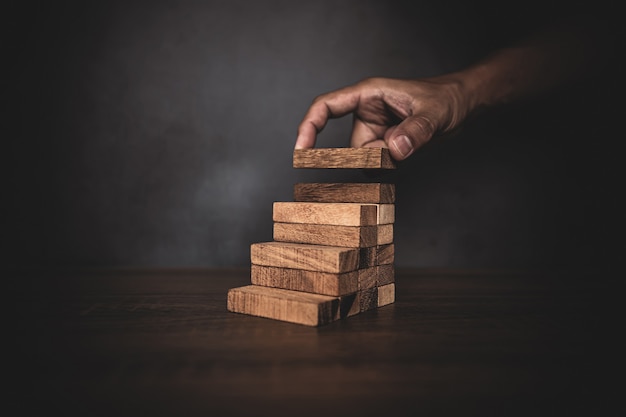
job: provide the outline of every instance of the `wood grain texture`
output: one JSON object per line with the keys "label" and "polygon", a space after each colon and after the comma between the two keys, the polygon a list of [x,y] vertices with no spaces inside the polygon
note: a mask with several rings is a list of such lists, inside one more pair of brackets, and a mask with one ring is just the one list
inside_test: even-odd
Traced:
{"label": "wood grain texture", "polygon": [[228,290],[227,299],[227,307],[228,311],[311,326],[319,326],[338,319],[339,303],[339,298],[296,291],[252,285],[242,286]]}
{"label": "wood grain texture", "polygon": [[376,266],[360,269],[359,268],[357,278],[358,286],[358,290],[362,290],[372,288],[377,286],[378,279],[378,267]]}
{"label": "wood grain texture", "polygon": [[333,225],[356,226],[365,226],[378,224],[379,219],[389,220],[389,208],[383,209],[383,213],[379,213],[380,207],[377,205],[354,203],[322,203],[300,202],[275,202],[273,205],[273,218],[274,222],[293,223],[322,224]]}
{"label": "wood grain texture", "polygon": [[378,287],[374,287],[359,291],[358,295],[359,301],[360,312],[363,312],[374,309],[378,307]]}
{"label": "wood grain texture", "polygon": [[383,286],[395,282],[395,268],[393,264],[387,264],[385,265],[381,265],[377,266],[376,277],[376,286]]}
{"label": "wood grain texture", "polygon": [[315,148],[311,149],[295,149],[293,155],[293,168],[322,168],[326,169],[331,168],[364,169],[395,169],[396,165],[391,157],[388,149],[384,148]]}
{"label": "wood grain texture", "polygon": [[376,249],[376,265],[382,265],[387,264],[394,263],[395,257],[395,247],[393,243],[389,244],[381,245],[375,247]]}
{"label": "wood grain texture", "polygon": [[391,225],[367,226],[344,226],[305,224],[291,223],[274,223],[273,238],[275,241],[334,246],[356,248],[368,247],[382,244],[391,243],[393,236]]}
{"label": "wood grain texture", "polygon": [[351,203],[326,203],[304,202],[274,202],[273,207],[273,218],[274,222],[293,223],[320,224],[354,226],[363,226],[395,223],[395,208],[394,204],[373,204]]}
{"label": "wood grain texture", "polygon": [[335,273],[341,273],[353,271],[358,269],[359,261],[359,250],[354,248],[281,242],[267,242],[255,243],[251,245],[251,263],[258,265],[310,270],[315,271]]}
{"label": "wood grain texture", "polygon": [[377,224],[391,224],[395,222],[395,204],[376,204],[377,212]]}
{"label": "wood grain texture", "polygon": [[393,242],[393,224],[384,224],[376,226],[377,236],[376,245],[382,245],[389,244]]}
{"label": "wood grain texture", "polygon": [[286,289],[331,296],[341,296],[351,294],[363,289],[371,288],[394,281],[392,265],[374,266],[340,274],[280,267],[273,267],[251,264],[251,284],[261,286]]}
{"label": "wood grain texture", "polygon": [[377,306],[380,307],[391,304],[395,302],[395,283],[392,283],[378,287],[378,301]]}
{"label": "wood grain texture", "polygon": [[357,292],[340,297],[338,313],[336,317],[337,320],[353,316],[358,314],[361,312],[360,305],[360,294],[357,290]]}
{"label": "wood grain texture", "polygon": [[248,285],[229,289],[227,295],[227,310],[231,312],[249,315],[315,327],[320,326],[373,309],[378,307],[378,288],[374,287],[359,291],[339,297],[334,297],[291,290],[253,285]]}
{"label": "wood grain texture", "polygon": [[393,263],[395,258],[394,253],[395,247],[393,243],[389,243],[391,244],[379,245],[365,248],[361,248],[359,254],[359,268],[365,268],[380,265]]}
{"label": "wood grain texture", "polygon": [[301,202],[354,203],[391,204],[395,203],[395,185],[388,183],[298,183],[294,185],[294,201]]}
{"label": "wood grain texture", "polygon": [[[333,296],[340,296],[355,293],[359,288],[359,283],[361,279],[362,270],[347,272],[342,274],[287,268],[262,266],[253,264],[251,267],[251,283],[256,285],[286,289]],[[374,278],[372,286],[376,286],[376,271],[372,274]]]}
{"label": "wood grain texture", "polygon": [[4,402],[6,416],[45,416],[62,409],[64,417],[112,416],[135,417],[257,416],[267,409],[275,417],[385,416],[494,417],[596,417],[611,417],[623,414],[622,382],[616,376],[623,361],[623,278],[626,272],[598,265],[598,271],[583,270],[574,262],[563,270],[538,270],[528,271],[396,268],[396,303],[316,328],[228,312],[226,306],[228,289],[250,284],[250,268],[37,268],[5,269],[5,345],[9,346],[5,378],[10,384]]}

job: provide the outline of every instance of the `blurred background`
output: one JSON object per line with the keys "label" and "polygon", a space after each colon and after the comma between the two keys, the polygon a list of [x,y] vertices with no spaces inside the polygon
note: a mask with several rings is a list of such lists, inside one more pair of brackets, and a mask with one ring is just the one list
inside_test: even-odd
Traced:
{"label": "blurred background", "polygon": [[[504,268],[609,268],[622,262],[624,250],[623,162],[615,147],[624,137],[616,128],[621,116],[611,78],[586,80],[529,102],[493,111],[467,123],[456,135],[431,142],[394,171],[378,177],[359,171],[292,169],[292,154],[297,126],[315,96],[371,76],[418,78],[459,70],[569,10],[547,2],[517,2],[504,5],[494,1],[328,1],[182,1],[115,0],[104,2],[16,2],[4,7],[3,26],[3,183],[3,266],[211,267],[250,266],[249,248],[252,243],[272,240],[272,202],[293,200],[293,185],[298,182],[384,181],[397,184],[395,238],[397,267]],[[333,119],[318,138],[318,147],[348,146],[351,118]]]}

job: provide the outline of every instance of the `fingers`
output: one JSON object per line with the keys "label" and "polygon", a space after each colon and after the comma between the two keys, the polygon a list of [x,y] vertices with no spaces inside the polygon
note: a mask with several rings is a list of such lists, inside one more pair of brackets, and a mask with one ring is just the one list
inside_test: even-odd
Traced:
{"label": "fingers", "polygon": [[359,102],[360,92],[356,87],[352,86],[322,95],[315,99],[302,120],[298,127],[298,134],[295,145],[295,149],[300,149],[311,148],[315,146],[316,138],[317,134],[325,127],[329,119],[341,117],[356,110]]}
{"label": "fingers", "polygon": [[387,127],[386,126],[369,123],[357,117],[353,117],[352,131],[351,135],[350,146],[356,148],[365,147],[369,143],[381,139]]}
{"label": "fingers", "polygon": [[298,129],[298,134],[295,145],[295,149],[303,149],[312,148],[315,146],[316,136],[318,132],[322,130],[325,125],[325,121],[318,125],[308,119],[307,121],[302,121]]}
{"label": "fingers", "polygon": [[399,161],[407,158],[432,138],[436,130],[435,126],[427,117],[420,115],[414,115],[406,118],[398,125],[394,128],[389,130],[385,135],[385,141],[390,151],[391,155],[394,159]]}
{"label": "fingers", "polygon": [[386,142],[384,140],[380,139],[378,139],[368,142],[361,147],[365,148],[386,148],[388,147]]}
{"label": "fingers", "polygon": [[[350,113],[354,113],[353,126],[350,143],[352,147],[388,147],[392,157],[398,161],[404,160],[431,139],[441,124],[437,122],[441,117],[440,105],[432,106],[433,102],[437,104],[436,100],[431,99],[428,106],[415,107],[415,100],[423,95],[423,90],[432,89],[432,84],[425,84],[416,89],[414,84],[403,84],[401,88],[387,80],[369,79],[359,83],[320,96],[314,100],[298,127],[298,134],[295,145],[296,149],[314,148],[316,141],[316,137],[326,125],[329,119],[342,117]],[[410,90],[409,86],[413,88],[412,93],[405,93],[403,89]],[[432,109],[424,113],[424,107]],[[426,97],[434,96],[432,91]]]}

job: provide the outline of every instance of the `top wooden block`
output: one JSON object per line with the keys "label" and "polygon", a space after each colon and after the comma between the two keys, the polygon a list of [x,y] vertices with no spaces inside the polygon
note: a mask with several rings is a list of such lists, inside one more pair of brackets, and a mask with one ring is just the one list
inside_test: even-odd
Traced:
{"label": "top wooden block", "polygon": [[349,148],[326,148],[298,149],[294,150],[293,159],[293,168],[329,168],[374,169],[395,169],[396,165],[391,157],[388,149],[384,148]]}
{"label": "top wooden block", "polygon": [[362,203],[389,204],[395,202],[395,185],[382,183],[298,183],[294,185],[294,200],[297,202],[319,202],[338,203],[342,202],[349,203]]}

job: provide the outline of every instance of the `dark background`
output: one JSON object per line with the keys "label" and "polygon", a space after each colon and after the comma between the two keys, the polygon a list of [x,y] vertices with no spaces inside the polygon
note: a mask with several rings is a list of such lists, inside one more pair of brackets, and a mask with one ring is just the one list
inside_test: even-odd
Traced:
{"label": "dark background", "polygon": [[[622,116],[616,93],[620,67],[610,67],[615,73],[595,76],[533,100],[481,115],[453,137],[433,141],[382,179],[355,172],[292,169],[291,160],[297,125],[315,96],[370,76],[426,77],[460,69],[572,9],[548,2],[380,1],[125,1],[97,2],[21,2],[5,7],[3,19],[3,190],[2,263],[6,266],[220,267],[249,265],[249,244],[272,239],[272,201],[292,201],[292,186],[298,182],[345,181],[393,181],[397,188],[395,236],[397,267],[508,268],[610,268],[620,264],[624,252],[623,158],[618,150],[624,134],[616,128]],[[317,141],[320,147],[348,146],[351,119],[332,120]]]}

